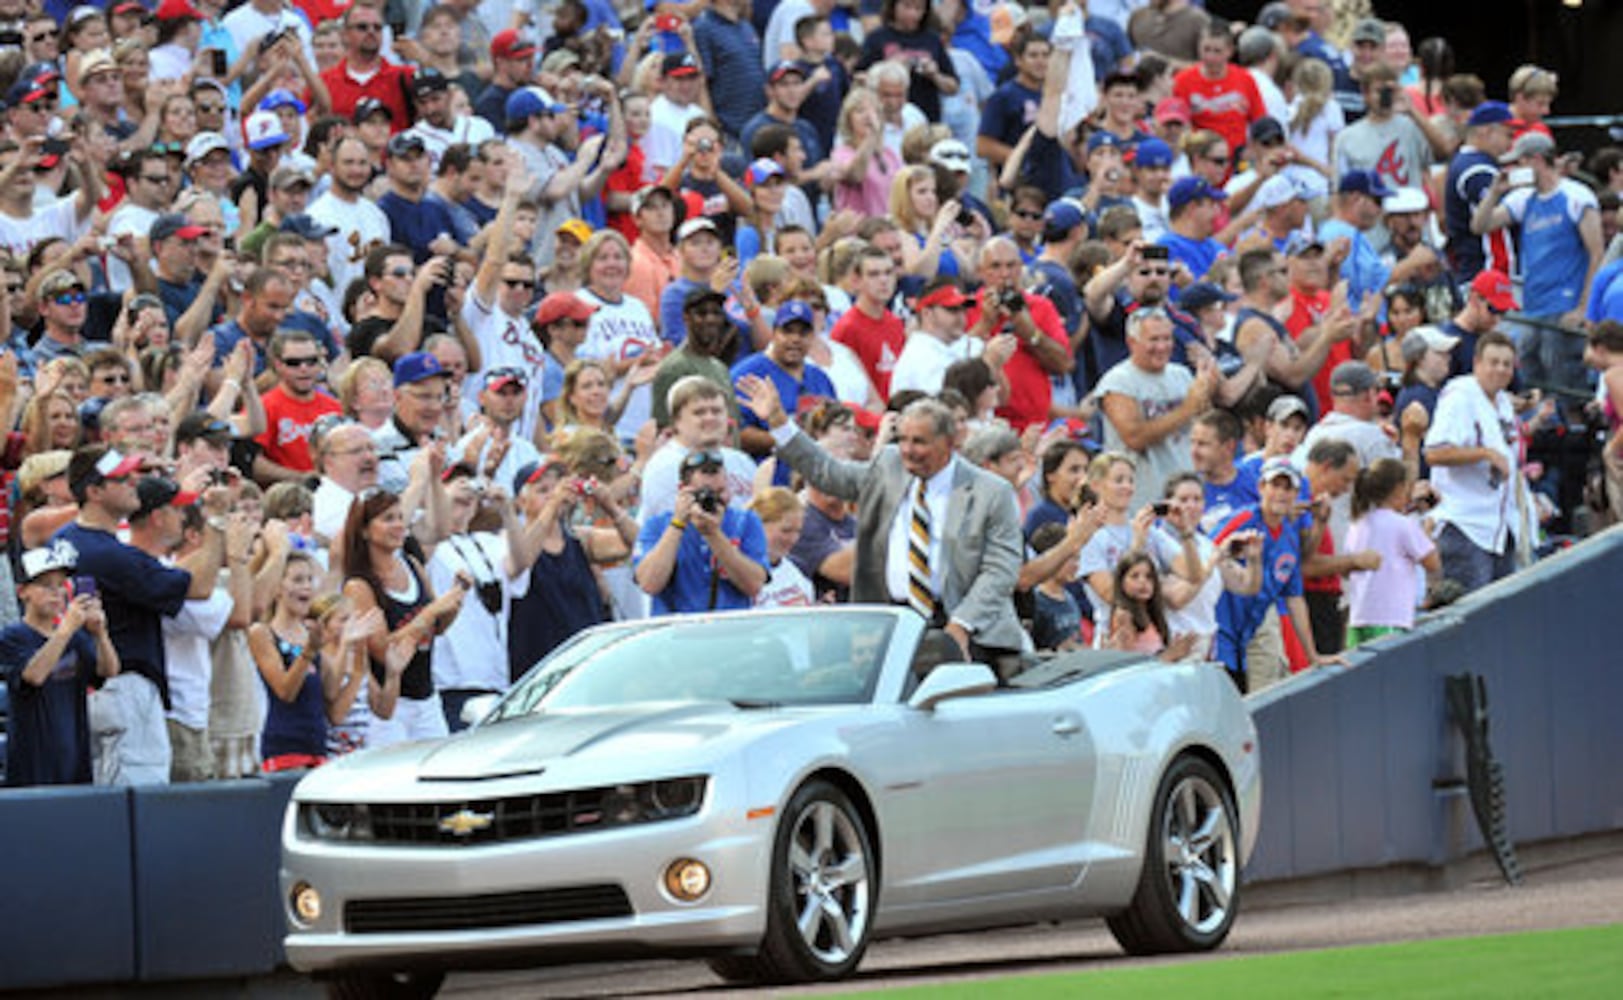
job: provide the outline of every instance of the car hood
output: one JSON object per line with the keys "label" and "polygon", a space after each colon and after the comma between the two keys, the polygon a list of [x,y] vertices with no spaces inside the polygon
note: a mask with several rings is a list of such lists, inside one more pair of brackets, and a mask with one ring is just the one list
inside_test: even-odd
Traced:
{"label": "car hood", "polygon": [[548,712],[481,726],[444,740],[420,742],[356,754],[314,770],[300,785],[299,797],[361,801],[437,799],[450,794],[500,795],[557,788],[575,788],[693,772],[759,734],[830,712],[827,708],[739,709],[728,704],[686,703]]}

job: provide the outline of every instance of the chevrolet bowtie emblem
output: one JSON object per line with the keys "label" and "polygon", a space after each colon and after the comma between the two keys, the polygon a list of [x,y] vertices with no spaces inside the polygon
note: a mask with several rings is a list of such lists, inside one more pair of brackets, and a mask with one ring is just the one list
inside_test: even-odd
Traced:
{"label": "chevrolet bowtie emblem", "polygon": [[494,821],[494,813],[480,813],[464,808],[441,819],[438,824],[439,831],[461,837],[466,837],[476,832],[489,828]]}

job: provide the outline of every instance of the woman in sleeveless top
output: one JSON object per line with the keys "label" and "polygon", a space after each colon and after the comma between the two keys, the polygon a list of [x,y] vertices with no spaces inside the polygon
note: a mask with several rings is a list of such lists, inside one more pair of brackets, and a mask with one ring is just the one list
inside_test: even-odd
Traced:
{"label": "woman in sleeveless top", "polygon": [[324,674],[324,692],[328,722],[326,748],[328,756],[336,756],[365,748],[377,705],[391,712],[399,691],[400,677],[414,649],[390,650],[384,684],[374,683],[370,678],[370,659],[367,647],[368,639],[386,629],[383,612],[376,607],[364,615],[356,615],[350,602],[339,593],[328,593],[313,602],[311,611],[324,638],[321,654],[324,662],[333,667]]}
{"label": "woman in sleeveless top", "polygon": [[270,695],[260,743],[265,772],[317,766],[324,761],[326,753],[326,717],[323,688],[320,626],[310,616],[316,574],[313,560],[303,552],[288,554],[269,622],[249,626],[249,647],[262,680]]}
{"label": "woman in sleeveless top", "polygon": [[455,618],[473,582],[462,574],[446,595],[435,596],[419,561],[405,552],[408,528],[398,497],[382,490],[359,497],[352,504],[341,539],[347,576],[342,592],[359,616],[380,608],[387,628],[367,640],[374,683],[387,683],[390,647],[403,646],[415,650],[400,675],[398,699],[388,712],[378,711],[367,744],[375,746],[412,739],[435,738],[448,733],[431,674],[432,642]]}

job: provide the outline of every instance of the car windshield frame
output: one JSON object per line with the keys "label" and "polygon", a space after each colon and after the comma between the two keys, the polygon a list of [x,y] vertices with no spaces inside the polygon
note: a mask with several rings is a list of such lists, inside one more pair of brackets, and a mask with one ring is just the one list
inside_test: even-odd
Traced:
{"label": "car windshield frame", "polygon": [[617,709],[636,704],[721,701],[746,709],[872,703],[896,636],[897,617],[887,609],[830,609],[672,616],[586,630],[539,662],[504,695],[485,719],[486,725],[551,711]]}

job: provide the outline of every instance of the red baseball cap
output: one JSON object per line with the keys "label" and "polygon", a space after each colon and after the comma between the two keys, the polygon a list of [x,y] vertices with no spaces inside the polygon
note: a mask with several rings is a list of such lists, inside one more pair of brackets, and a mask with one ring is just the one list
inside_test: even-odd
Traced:
{"label": "red baseball cap", "polygon": [[1472,281],[1470,285],[1471,290],[1479,295],[1494,309],[1501,312],[1509,312],[1517,308],[1511,280],[1504,272],[1494,269],[1487,269],[1480,272]]}
{"label": "red baseball cap", "polygon": [[1159,102],[1154,109],[1154,117],[1157,122],[1179,121],[1187,125],[1192,121],[1192,111],[1188,102],[1182,98],[1176,97],[1168,97]]}
{"label": "red baseball cap", "polygon": [[188,19],[206,21],[207,17],[187,0],[162,0],[155,12],[155,18],[159,21],[167,21]]}
{"label": "red baseball cap", "polygon": [[544,328],[561,319],[570,319],[580,322],[586,322],[595,312],[597,307],[586,302],[572,292],[555,292],[546,296],[538,307],[534,320],[535,327]]}
{"label": "red baseball cap", "polygon": [[514,29],[506,29],[496,34],[492,39],[490,49],[493,59],[524,59],[532,57],[537,51],[537,46]]}
{"label": "red baseball cap", "polygon": [[919,308],[930,307],[938,307],[951,309],[965,307],[971,300],[955,285],[945,285],[918,299],[917,304]]}
{"label": "red baseball cap", "polygon": [[851,407],[856,424],[862,429],[872,432],[877,432],[882,421],[882,414],[860,407]]}

